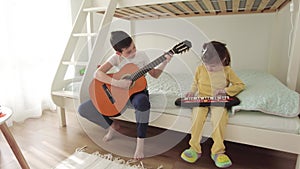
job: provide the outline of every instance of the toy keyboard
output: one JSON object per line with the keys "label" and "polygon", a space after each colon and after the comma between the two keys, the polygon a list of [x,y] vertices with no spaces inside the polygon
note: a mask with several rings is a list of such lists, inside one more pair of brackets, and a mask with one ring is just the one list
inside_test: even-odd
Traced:
{"label": "toy keyboard", "polygon": [[176,99],[175,104],[177,106],[185,107],[189,108],[196,107],[202,107],[213,106],[230,108],[231,107],[240,104],[240,100],[237,97],[233,96],[234,97],[228,96],[216,96],[214,97],[188,97],[180,98]]}

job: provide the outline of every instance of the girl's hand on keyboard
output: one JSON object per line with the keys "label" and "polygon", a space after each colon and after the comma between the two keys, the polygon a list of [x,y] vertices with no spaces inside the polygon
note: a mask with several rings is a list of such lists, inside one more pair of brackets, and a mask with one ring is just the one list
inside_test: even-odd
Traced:
{"label": "girl's hand on keyboard", "polygon": [[194,97],[195,95],[195,93],[191,92],[187,92],[189,93],[186,93],[185,97]]}
{"label": "girl's hand on keyboard", "polygon": [[216,89],[215,92],[215,94],[213,95],[218,96],[225,96],[226,95],[226,91],[223,89]]}

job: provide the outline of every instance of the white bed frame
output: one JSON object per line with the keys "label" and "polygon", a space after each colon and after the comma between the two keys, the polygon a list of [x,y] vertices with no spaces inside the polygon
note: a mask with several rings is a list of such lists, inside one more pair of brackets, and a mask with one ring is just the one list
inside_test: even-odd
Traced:
{"label": "white bed frame", "polygon": [[[297,154],[298,155],[295,169],[300,169],[300,135],[275,131],[261,129],[250,127],[231,125],[229,124],[227,129],[226,140],[228,141],[250,145],[281,151]],[[109,30],[100,26],[95,42],[94,50],[92,52],[81,87],[79,95],[79,98],[70,97],[65,95],[57,101],[60,108],[60,123],[62,127],[66,125],[65,111],[64,108],[69,104],[77,106],[77,102],[81,103],[88,99],[88,87],[91,80],[94,69],[97,65],[97,57],[105,54],[101,53],[103,45],[103,39],[106,39]],[[179,0],[141,0],[137,1],[129,0],[108,0],[106,1],[101,0],[92,2],[93,5],[89,10],[101,9],[106,11],[101,25],[109,25],[112,21],[113,15],[117,7],[126,7],[150,4],[164,2],[174,2]],[[176,131],[188,133],[190,125],[181,125],[184,124],[191,124],[191,118],[184,116],[180,116],[163,113],[158,118],[150,123],[150,126],[153,126]],[[212,130],[210,122],[205,124],[204,132],[204,136],[209,136]],[[127,121],[132,121],[134,112],[126,112],[130,117],[122,116],[118,118]],[[150,113],[154,115],[158,113],[153,111]],[[82,8],[87,5],[83,3]],[[54,96],[59,98],[59,95]]]}
{"label": "white bed frame", "polygon": [[[300,169],[300,135],[296,134],[282,132],[243,126],[228,124],[226,132],[225,140],[233,142],[271,149],[290,153],[297,154],[297,161],[295,169]],[[151,121],[149,125],[152,126],[186,133],[190,133],[191,122],[191,118],[187,116],[183,116],[166,113],[159,113],[155,111],[151,111],[150,116],[158,117],[160,118],[152,118],[156,120]],[[121,116],[116,119],[128,121],[135,122],[134,110],[129,109]],[[212,132],[212,124],[208,120],[205,124],[203,132],[203,136],[210,137]]]}

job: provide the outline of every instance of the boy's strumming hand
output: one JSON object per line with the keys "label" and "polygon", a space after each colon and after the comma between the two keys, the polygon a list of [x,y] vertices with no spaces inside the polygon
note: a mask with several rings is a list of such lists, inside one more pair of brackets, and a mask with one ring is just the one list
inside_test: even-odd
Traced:
{"label": "boy's strumming hand", "polygon": [[129,88],[132,83],[132,81],[127,79],[123,79],[117,80],[113,79],[111,85],[115,86],[120,88],[129,89]]}

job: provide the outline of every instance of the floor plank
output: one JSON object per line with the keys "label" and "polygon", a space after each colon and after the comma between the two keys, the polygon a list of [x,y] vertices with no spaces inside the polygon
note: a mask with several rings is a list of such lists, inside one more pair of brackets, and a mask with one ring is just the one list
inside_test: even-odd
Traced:
{"label": "floor plank", "polygon": [[[10,128],[26,159],[32,169],[44,169],[51,168],[55,166],[74,152],[77,147],[89,146],[86,151],[90,153],[97,151],[103,154],[110,153],[97,144],[97,139],[101,140],[101,133],[102,129],[97,129],[100,127],[90,124],[96,130],[96,139],[89,137],[82,127],[83,123],[90,123],[80,119],[75,112],[67,112],[67,127],[59,127],[57,114],[49,111],[45,111],[41,118],[29,119],[21,123],[16,123]],[[264,169],[268,168],[277,169],[295,169],[297,155],[293,154],[266,149],[229,142],[225,142],[227,149],[227,153],[231,158],[233,162],[231,169]],[[147,157],[142,161],[145,167],[154,168],[163,165],[164,169],[183,169],[187,168],[192,169],[212,169],[216,168],[209,156],[210,148],[213,140],[209,139],[202,144],[203,150],[203,156],[194,164],[188,164],[180,159],[180,154],[184,149],[188,147],[188,143],[190,136],[186,135],[176,146],[165,152],[151,157]],[[2,135],[0,135],[0,169],[16,169],[20,168],[16,159]],[[123,135],[128,135],[134,139],[135,135],[135,123],[121,122],[122,128],[120,131]],[[148,131],[148,136],[153,137],[166,131],[158,128],[150,127]],[[113,147],[115,143],[120,144],[124,144],[124,149],[129,148],[125,146],[129,143],[117,137],[109,144]],[[182,133],[173,132],[181,136]],[[121,157],[127,160],[131,158],[125,157]]]}

